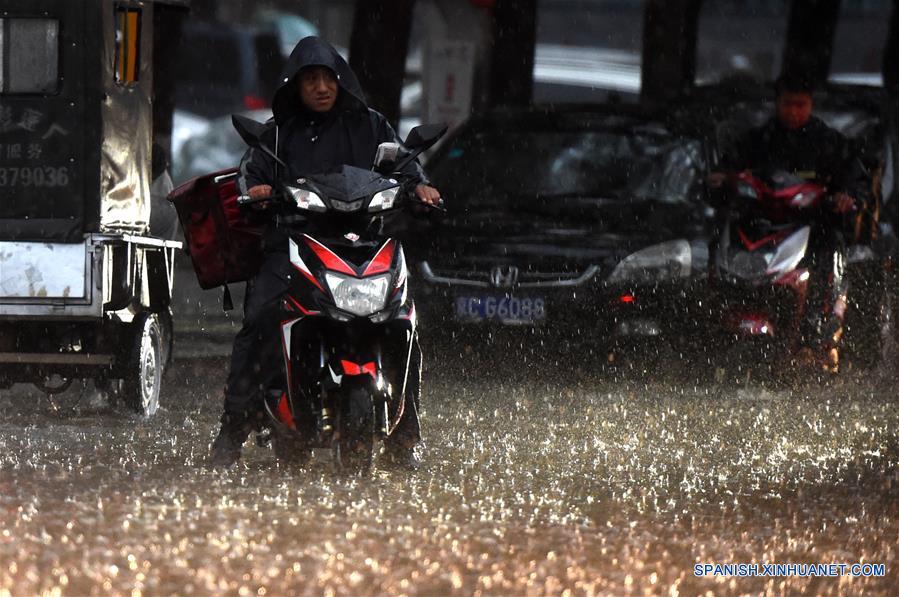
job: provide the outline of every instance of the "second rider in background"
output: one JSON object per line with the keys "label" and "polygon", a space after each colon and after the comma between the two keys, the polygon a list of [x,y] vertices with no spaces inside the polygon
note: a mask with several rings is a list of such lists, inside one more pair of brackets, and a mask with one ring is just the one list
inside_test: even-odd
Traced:
{"label": "second rider in background", "polygon": [[868,196],[870,182],[859,159],[853,155],[845,137],[813,115],[813,86],[802,74],[781,76],[776,83],[775,114],[765,125],[745,132],[730,152],[723,156],[720,166],[721,171],[710,174],[709,182],[712,189],[721,189],[726,179],[725,171],[753,170],[758,171],[788,171],[804,179],[822,181],[831,193],[829,204],[831,217],[819,218],[812,239],[810,273],[806,313],[801,330],[807,357],[815,360],[826,369],[835,372],[839,362],[839,343],[842,336],[848,289],[844,273],[846,258],[845,232],[851,229],[851,216]]}

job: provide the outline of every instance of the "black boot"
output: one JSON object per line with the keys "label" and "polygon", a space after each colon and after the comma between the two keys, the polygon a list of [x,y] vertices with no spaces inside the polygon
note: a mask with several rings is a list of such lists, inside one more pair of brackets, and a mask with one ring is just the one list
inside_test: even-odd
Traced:
{"label": "black boot", "polygon": [[240,458],[242,445],[249,436],[250,428],[246,417],[229,413],[224,413],[221,419],[221,428],[211,447],[211,464],[216,467],[230,467]]}

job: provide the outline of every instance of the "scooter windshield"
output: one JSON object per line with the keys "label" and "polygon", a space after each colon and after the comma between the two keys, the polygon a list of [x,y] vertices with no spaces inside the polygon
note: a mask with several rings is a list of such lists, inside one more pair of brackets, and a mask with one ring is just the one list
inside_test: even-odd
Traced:
{"label": "scooter windshield", "polygon": [[766,181],[773,191],[779,191],[795,187],[812,181],[806,178],[803,178],[800,174],[786,171],[779,170],[768,173],[765,173],[761,178]]}
{"label": "scooter windshield", "polygon": [[378,192],[399,185],[396,180],[383,178],[380,174],[361,168],[344,165],[337,172],[310,175],[306,177],[307,181],[313,185],[325,196],[333,202],[339,202],[345,204],[364,199]]}

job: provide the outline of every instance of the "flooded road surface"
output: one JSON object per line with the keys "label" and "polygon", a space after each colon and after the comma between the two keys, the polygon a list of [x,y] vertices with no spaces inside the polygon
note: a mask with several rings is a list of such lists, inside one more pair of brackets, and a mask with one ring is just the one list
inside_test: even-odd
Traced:
{"label": "flooded road surface", "polygon": [[[899,405],[892,384],[852,374],[830,387],[740,391],[639,382],[623,384],[584,377],[568,382],[522,379],[515,370],[481,379],[430,370],[426,407],[427,452],[416,475],[377,467],[369,479],[335,479],[326,458],[316,458],[305,469],[279,467],[269,449],[247,444],[243,463],[226,473],[207,469],[204,462],[216,425],[225,361],[209,359],[182,362],[169,378],[163,411],[151,421],[139,422],[116,410],[43,415],[42,402],[3,398],[0,407],[0,595],[61,594],[201,594],[274,595],[297,594],[549,594],[746,592],[795,590],[894,594],[899,584]],[[694,563],[884,563],[886,577],[798,578],[696,578]]]}

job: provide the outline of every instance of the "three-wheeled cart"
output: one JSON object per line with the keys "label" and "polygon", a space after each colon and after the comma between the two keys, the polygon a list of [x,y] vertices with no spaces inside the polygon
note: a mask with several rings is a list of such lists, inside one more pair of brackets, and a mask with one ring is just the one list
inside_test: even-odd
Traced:
{"label": "three-wheeled cart", "polygon": [[92,379],[141,415],[152,415],[158,406],[163,371],[171,356],[173,257],[181,243],[154,236],[150,228],[152,206],[170,209],[164,201],[151,201],[152,152],[166,147],[171,133],[171,59],[188,0],[125,1],[103,0],[5,0],[0,8],[0,389],[16,383],[32,383],[50,393],[63,389],[74,379]]}

